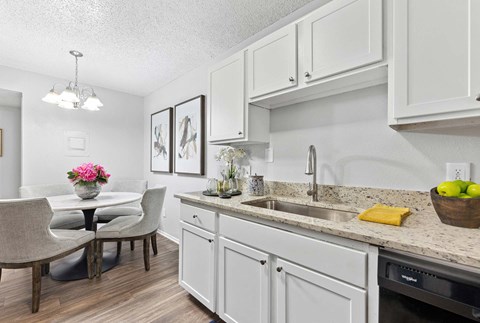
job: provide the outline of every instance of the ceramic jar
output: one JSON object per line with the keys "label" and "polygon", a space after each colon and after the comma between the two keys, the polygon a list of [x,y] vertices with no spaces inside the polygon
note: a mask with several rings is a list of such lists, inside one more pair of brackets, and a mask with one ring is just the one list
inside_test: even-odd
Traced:
{"label": "ceramic jar", "polygon": [[252,196],[263,196],[264,194],[264,181],[263,176],[262,176],[255,174],[256,175],[252,175],[248,178],[247,185],[247,193]]}
{"label": "ceramic jar", "polygon": [[78,184],[74,185],[74,191],[77,196],[84,200],[88,199],[92,199],[96,197],[100,194],[101,190],[101,186],[97,183],[93,183],[95,184]]}

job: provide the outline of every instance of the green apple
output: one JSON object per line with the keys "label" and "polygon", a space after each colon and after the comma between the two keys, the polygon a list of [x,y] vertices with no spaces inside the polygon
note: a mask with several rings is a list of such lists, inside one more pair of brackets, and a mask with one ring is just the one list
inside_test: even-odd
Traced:
{"label": "green apple", "polygon": [[480,197],[480,185],[478,184],[471,184],[473,185],[469,185],[467,189],[467,194],[472,197]]}
{"label": "green apple", "polygon": [[459,198],[464,198],[464,199],[468,198],[472,198],[473,197],[469,195],[464,193],[460,193]]}
{"label": "green apple", "polygon": [[467,189],[468,187],[468,186],[476,184],[475,182],[469,181],[465,181],[466,185],[467,183]]}
{"label": "green apple", "polygon": [[465,193],[467,189],[468,185],[465,181],[461,180],[456,180],[452,182],[455,183],[459,186],[460,186],[461,190],[461,193]]}
{"label": "green apple", "polygon": [[[457,197],[461,194],[461,190],[460,186],[453,182],[445,181],[447,182],[443,182],[437,186],[437,191],[440,195],[450,197]],[[479,186],[479,195],[480,193],[480,184]]]}

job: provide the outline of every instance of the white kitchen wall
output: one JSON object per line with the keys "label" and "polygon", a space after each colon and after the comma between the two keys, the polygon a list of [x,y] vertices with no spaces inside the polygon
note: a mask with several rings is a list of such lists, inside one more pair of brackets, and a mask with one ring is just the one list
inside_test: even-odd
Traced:
{"label": "white kitchen wall", "polygon": [[[22,93],[22,185],[66,182],[66,172],[80,163],[90,161],[103,164],[114,178],[143,178],[144,173],[143,164],[144,147],[142,143],[143,139],[143,98],[136,96],[102,88],[95,87],[96,92],[105,105],[100,112],[94,112],[83,110],[74,111],[61,109],[56,106],[42,102],[41,98],[49,91],[54,83],[66,83],[66,81],[47,76],[6,67],[0,65],[0,88],[15,91]],[[64,131],[79,131],[88,133],[90,141],[88,157],[71,157],[65,155]]]}
{"label": "white kitchen wall", "polygon": [[18,188],[20,184],[21,168],[20,169],[21,161],[21,110],[20,106],[0,106],[0,129],[3,129],[3,155],[0,159],[0,198],[6,199],[18,197]]}

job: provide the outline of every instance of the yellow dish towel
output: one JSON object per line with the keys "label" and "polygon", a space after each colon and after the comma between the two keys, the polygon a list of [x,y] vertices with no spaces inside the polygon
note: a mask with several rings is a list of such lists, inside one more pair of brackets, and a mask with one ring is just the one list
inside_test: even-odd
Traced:
{"label": "yellow dish towel", "polygon": [[361,220],[385,224],[400,226],[402,222],[410,213],[410,209],[408,208],[393,207],[381,204],[377,204],[372,207],[359,214],[358,218]]}

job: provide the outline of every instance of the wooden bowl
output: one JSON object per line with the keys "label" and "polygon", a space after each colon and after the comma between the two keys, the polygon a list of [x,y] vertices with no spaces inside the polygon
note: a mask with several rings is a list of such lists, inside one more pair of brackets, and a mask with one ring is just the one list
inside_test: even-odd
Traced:
{"label": "wooden bowl", "polygon": [[434,208],[442,223],[458,227],[473,228],[480,228],[480,198],[465,198],[467,199],[452,197],[446,197],[438,194],[436,187],[433,187],[430,192],[431,197]]}

